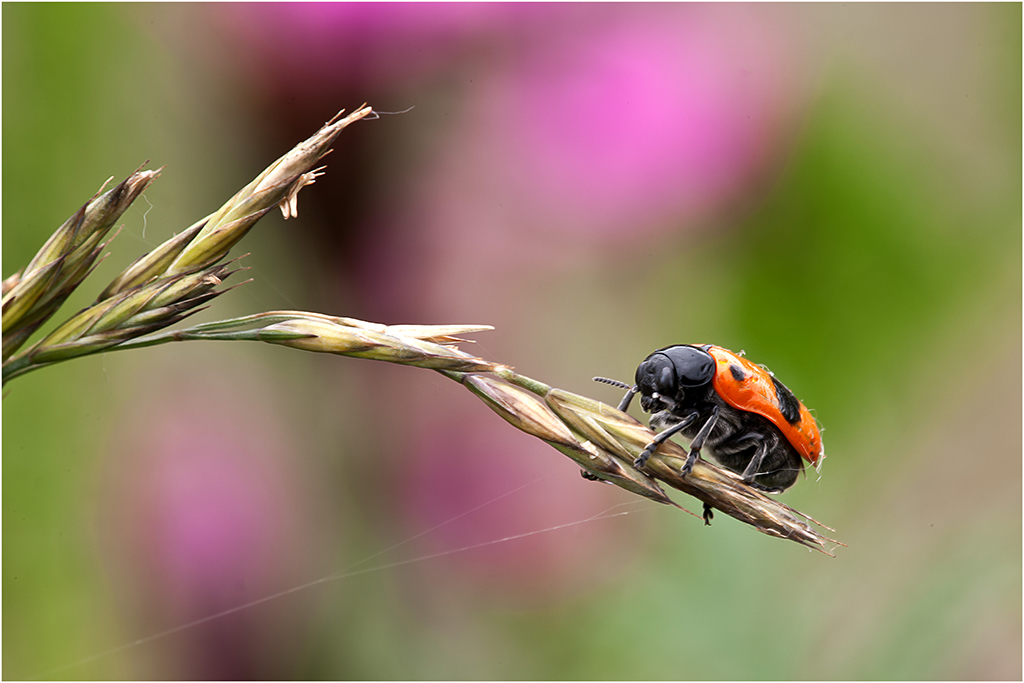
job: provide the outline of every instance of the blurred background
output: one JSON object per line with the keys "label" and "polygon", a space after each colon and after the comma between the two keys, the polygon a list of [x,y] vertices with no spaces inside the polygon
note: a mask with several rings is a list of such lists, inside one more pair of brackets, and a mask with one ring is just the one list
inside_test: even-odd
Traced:
{"label": "blurred background", "polygon": [[1021,5],[333,4],[8,4],[3,5],[3,276],[13,273],[111,175],[118,181],[145,162],[164,173],[129,212],[109,257],[65,309],[84,307],[121,267],[216,208],[266,166],[344,107],[403,113],[354,124],[338,140],[325,177],[303,192],[297,221],[269,213],[238,249],[255,281],[219,299],[195,322],[290,307],[389,323],[484,323],[496,326],[469,349],[552,385],[614,403],[621,392],[590,381],[595,374],[627,380],[648,352],[671,343],[717,343],[768,366],[810,407],[823,427],[828,460],[781,498],[832,527],[845,544],[833,560],[719,515],[709,529],[691,516],[582,479],[568,458],[508,426],[461,387],[430,371],[252,344],[188,343],[83,359],[27,375],[5,388],[3,402],[3,673],[4,678],[607,679],[1020,679],[1022,672]]}

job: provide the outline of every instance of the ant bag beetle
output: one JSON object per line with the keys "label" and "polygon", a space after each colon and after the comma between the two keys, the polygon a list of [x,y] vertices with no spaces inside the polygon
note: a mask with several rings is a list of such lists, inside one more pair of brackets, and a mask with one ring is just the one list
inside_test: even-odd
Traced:
{"label": "ant bag beetle", "polygon": [[618,408],[624,412],[635,395],[639,393],[641,409],[652,414],[650,426],[659,432],[634,463],[641,468],[659,445],[678,432],[691,440],[691,450],[682,471],[683,476],[689,473],[704,447],[721,466],[742,475],[744,482],[767,492],[778,493],[792,486],[804,468],[801,458],[815,466],[825,458],[819,430],[808,409],[767,370],[722,347],[710,345],[674,345],[655,351],[637,366],[634,386],[603,378],[594,379],[628,389]]}

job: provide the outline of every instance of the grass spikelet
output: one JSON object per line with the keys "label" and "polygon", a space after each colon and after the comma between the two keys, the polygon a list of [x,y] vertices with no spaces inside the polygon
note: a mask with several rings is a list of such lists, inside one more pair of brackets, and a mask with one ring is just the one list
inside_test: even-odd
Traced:
{"label": "grass spikelet", "polygon": [[2,302],[3,357],[5,361],[44,323],[52,316],[89,273],[99,258],[103,247],[102,240],[131,203],[159,176],[160,171],[145,171],[137,170],[108,192],[100,191],[57,229],[23,270],[5,280]]}
{"label": "grass spikelet", "polygon": [[314,166],[329,150],[331,144],[345,127],[371,114],[373,109],[365,105],[348,116],[325,124],[318,132],[273,163],[206,220],[202,228],[196,236],[165,270],[168,275],[190,271],[220,260],[248,231],[265,213],[282,204],[287,205],[286,217],[297,214],[296,195],[301,188],[312,183],[317,174],[309,175]]}

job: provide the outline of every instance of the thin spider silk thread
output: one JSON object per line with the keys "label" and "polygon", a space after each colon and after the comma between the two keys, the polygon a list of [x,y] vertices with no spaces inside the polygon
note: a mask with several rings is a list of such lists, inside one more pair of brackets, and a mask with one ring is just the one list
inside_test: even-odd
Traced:
{"label": "thin spider silk thread", "polygon": [[[646,501],[631,501],[618,504],[584,519],[451,549],[357,570],[353,568],[398,548],[534,484],[550,475],[545,475],[475,507],[346,567],[340,571],[245,603],[123,644],[50,670],[28,680],[36,680],[48,678],[58,673],[176,634],[229,615],[326,583],[425,561],[545,533],[556,531],[600,520],[624,516],[634,512],[655,509]],[[640,510],[629,510],[612,513],[616,509],[635,505],[650,505]]]}

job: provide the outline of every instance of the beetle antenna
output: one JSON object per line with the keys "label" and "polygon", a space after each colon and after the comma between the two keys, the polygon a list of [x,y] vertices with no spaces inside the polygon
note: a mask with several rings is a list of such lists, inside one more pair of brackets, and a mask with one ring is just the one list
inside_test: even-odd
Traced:
{"label": "beetle antenna", "polygon": [[602,377],[594,377],[593,380],[597,382],[611,385],[619,388],[626,389],[632,389],[632,385],[616,380],[608,378]]}

